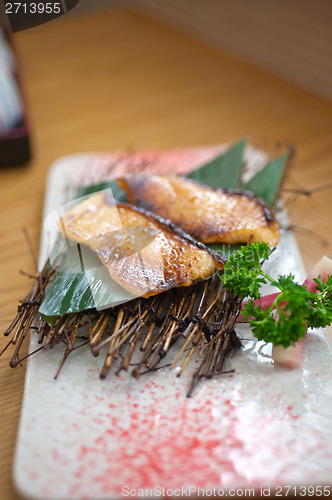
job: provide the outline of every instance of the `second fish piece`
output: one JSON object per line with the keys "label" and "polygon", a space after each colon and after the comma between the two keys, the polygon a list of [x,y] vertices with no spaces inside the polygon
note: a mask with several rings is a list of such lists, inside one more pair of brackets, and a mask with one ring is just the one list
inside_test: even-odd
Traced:
{"label": "second fish piece", "polygon": [[198,183],[184,177],[173,175],[166,176],[150,175],[132,175],[118,180],[120,187],[125,190],[131,203],[144,208],[155,214],[171,221],[199,241],[206,243],[218,242],[230,244],[264,241],[271,246],[275,246],[279,241],[278,224],[271,210],[263,200],[248,191],[215,189]]}

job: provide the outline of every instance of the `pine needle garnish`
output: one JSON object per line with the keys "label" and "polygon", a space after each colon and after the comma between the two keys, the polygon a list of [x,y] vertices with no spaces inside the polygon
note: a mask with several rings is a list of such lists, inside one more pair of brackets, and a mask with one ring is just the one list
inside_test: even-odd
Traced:
{"label": "pine needle garnish", "polygon": [[93,309],[78,313],[73,313],[57,316],[51,327],[38,313],[38,308],[44,296],[46,284],[51,280],[52,274],[47,263],[39,274],[33,287],[27,296],[21,303],[16,317],[5,333],[12,336],[6,347],[16,346],[10,365],[16,368],[26,357],[20,357],[20,351],[24,343],[28,341],[29,334],[38,335],[38,342],[41,346],[36,352],[46,347],[63,343],[65,347],[63,358],[55,375],[57,379],[72,352],[89,344],[93,356],[99,356],[107,348],[100,376],[103,380],[112,372],[117,375],[120,371],[128,372],[137,379],[144,374],[157,371],[162,367],[177,368],[176,375],[181,376],[191,362],[199,364],[186,394],[190,397],[200,380],[229,372],[225,367],[225,363],[241,345],[233,328],[240,310],[241,301],[223,286],[217,273],[209,279],[188,287],[178,287],[161,294],[146,298],[135,299],[130,302],[100,311]]}

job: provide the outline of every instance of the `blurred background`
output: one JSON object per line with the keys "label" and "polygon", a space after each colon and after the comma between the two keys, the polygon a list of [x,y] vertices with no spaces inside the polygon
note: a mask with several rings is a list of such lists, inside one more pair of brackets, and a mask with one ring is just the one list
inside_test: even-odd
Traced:
{"label": "blurred background", "polygon": [[[276,142],[293,143],[297,149],[292,188],[318,188],[329,181],[328,175],[331,171],[331,159],[322,154],[330,147],[331,130],[332,64],[332,5],[330,1],[287,0],[234,0],[230,2],[223,0],[126,0],[80,0],[77,6],[58,19],[17,33],[5,32],[12,55],[11,70],[6,72],[11,78],[13,98],[9,99],[7,90],[0,87],[3,105],[0,109],[1,122],[5,128],[0,132],[0,149],[1,177],[13,189],[22,189],[21,203],[28,196],[26,186],[31,186],[29,193],[38,193],[32,213],[35,237],[38,242],[44,189],[48,169],[58,157],[78,152],[181,147],[235,142],[244,135],[248,135],[253,143],[267,149],[273,148]],[[316,198],[309,200],[300,196],[292,213],[294,225],[302,226],[304,220],[311,231],[322,235],[327,209],[323,209],[319,220],[311,215]],[[303,251],[306,265],[310,266],[309,254],[318,243],[306,237]],[[4,110],[10,102],[11,120],[6,128]],[[8,165],[26,163],[27,167],[14,170],[4,168]],[[5,27],[9,25],[1,2],[1,18]],[[13,195],[8,193],[7,205]]]}
{"label": "blurred background", "polygon": [[229,2],[225,0],[180,0],[139,0],[135,3],[138,9],[189,34],[207,42],[211,45],[240,59],[328,99],[332,98],[332,9],[330,0],[315,2],[311,0],[268,0],[254,0],[247,2],[240,0]]}
{"label": "blurred background", "polygon": [[[318,4],[310,0],[253,0],[249,2],[242,0],[206,0],[202,2],[198,0],[80,0],[77,6],[63,16],[49,23],[13,35],[9,41],[20,60],[20,67],[12,66],[11,80],[5,89],[0,75],[0,131],[22,124],[28,115],[32,125],[40,106],[63,107],[64,119],[68,113],[77,113],[77,106],[81,101],[81,114],[101,126],[100,117],[109,114],[109,127],[115,126],[118,132],[120,123],[113,119],[120,107],[124,105],[117,120],[126,120],[126,134],[128,145],[148,147],[154,143],[150,130],[144,135],[144,125],[138,131],[131,114],[140,111],[161,117],[162,110],[157,106],[166,106],[173,88],[179,91],[180,106],[175,114],[177,126],[173,129],[176,136],[185,116],[186,103],[199,87],[206,86],[205,93],[215,93],[215,106],[211,113],[212,98],[204,112],[211,120],[217,112],[221,120],[227,119],[230,127],[237,127],[238,135],[255,132],[251,128],[252,115],[248,109],[244,123],[237,122],[225,112],[227,105],[235,94],[238,102],[245,99],[250,91],[249,84],[235,70],[235,62],[243,62],[252,68],[264,73],[256,72],[256,96],[259,107],[278,106],[277,120],[283,112],[284,102],[276,96],[272,106],[262,86],[265,77],[274,76],[297,87],[327,100],[332,98],[332,8],[330,0],[320,0]],[[209,131],[205,138],[203,125],[199,131],[202,142],[213,141]],[[2,24],[9,27],[2,2],[0,8]],[[20,90],[25,96],[28,109],[22,108]],[[98,136],[94,134],[91,147],[98,148]],[[226,87],[215,88],[216,82],[221,78]],[[203,47],[211,49],[208,57],[203,55]],[[195,104],[200,110],[205,106],[201,100]],[[212,62],[212,54],[221,58]],[[228,139],[218,135],[218,142]],[[6,164],[6,153],[0,161]],[[30,158],[30,153],[25,151],[26,160]],[[16,163],[23,163],[24,154]],[[185,138],[179,144],[184,145],[188,142]],[[126,70],[128,76],[120,82]],[[32,88],[31,77],[36,80]],[[78,133],[73,141],[80,140]],[[130,100],[130,110],[125,106]],[[152,135],[158,130],[153,127]],[[100,30],[93,28],[99,24]]]}
{"label": "blurred background", "polygon": [[[33,263],[22,233],[23,226],[28,230],[36,255],[39,246],[46,179],[50,167],[60,157],[76,153],[116,151],[126,149],[155,149],[232,143],[247,134],[253,144],[270,152],[279,143],[295,145],[297,151],[288,187],[298,192],[288,205],[289,215],[308,271],[323,254],[331,255],[331,211],[330,207],[332,162],[332,2],[328,0],[231,0],[138,0],[132,1],[82,0],[70,12],[48,23],[15,33],[11,32],[4,10],[4,2],[0,3],[1,22],[4,28],[1,39],[0,80],[0,210],[0,313],[4,328],[15,313],[18,300],[25,296],[31,282],[18,271],[34,272]],[[0,364],[1,379],[0,396],[2,416],[0,466],[4,479],[0,481],[0,498],[15,500],[20,498],[12,486],[11,467],[24,380],[24,369],[8,370],[6,354]]]}

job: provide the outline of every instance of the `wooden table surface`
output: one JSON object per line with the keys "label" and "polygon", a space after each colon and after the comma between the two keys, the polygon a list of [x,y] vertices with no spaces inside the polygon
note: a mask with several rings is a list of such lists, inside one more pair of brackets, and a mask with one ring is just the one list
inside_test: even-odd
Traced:
{"label": "wooden table surface", "polygon": [[[126,148],[164,148],[232,142],[246,134],[270,148],[279,140],[293,142],[297,148],[297,155],[292,174],[293,182],[304,188],[314,188],[332,182],[332,104],[253,68],[184,35],[131,12],[118,10],[110,11],[60,20],[14,35],[21,63],[21,69],[31,121],[33,159],[28,166],[0,169],[1,200],[0,241],[1,276],[0,285],[0,324],[2,331],[15,314],[18,302],[29,289],[30,281],[18,271],[34,272],[34,266],[22,232],[23,226],[28,230],[34,246],[38,253],[45,182],[48,169],[57,158],[71,153],[95,151],[108,151]],[[9,369],[8,362],[10,354],[6,352],[0,360],[1,385],[0,390],[1,423],[0,430],[0,499],[15,500],[19,498],[12,484],[12,462],[22,397],[25,368]],[[290,210],[291,222],[299,228],[296,232],[306,268],[310,268],[324,253],[332,257],[331,212],[330,205],[332,189],[325,189],[309,197],[299,196]],[[7,341],[1,336],[0,349]]]}

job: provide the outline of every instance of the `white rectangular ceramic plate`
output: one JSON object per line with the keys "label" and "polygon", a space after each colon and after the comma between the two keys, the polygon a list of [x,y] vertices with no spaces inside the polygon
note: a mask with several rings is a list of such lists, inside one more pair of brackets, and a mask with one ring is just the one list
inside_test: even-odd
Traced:
{"label": "white rectangular ceramic plate", "polygon": [[[56,381],[53,377],[63,356],[63,346],[39,352],[28,360],[23,406],[17,444],[14,472],[15,483],[22,495],[35,499],[109,499],[137,495],[154,496],[188,494],[196,495],[211,491],[228,492],[235,488],[253,488],[259,496],[262,485],[301,488],[331,484],[332,458],[332,371],[330,342],[324,331],[320,330],[307,334],[303,364],[294,371],[274,364],[268,356],[269,348],[250,340],[243,340],[244,349],[229,362],[234,373],[200,383],[192,398],[186,398],[186,393],[195,365],[190,366],[181,378],[168,369],[144,376],[138,382],[126,373],[116,376],[111,374],[103,381],[98,376],[104,357],[94,358],[87,347],[72,353]],[[56,162],[49,174],[44,216],[72,197],[73,186],[91,183],[120,172],[124,168],[133,169],[143,161],[155,165],[155,170],[170,171],[179,160],[184,172],[212,157],[220,148],[198,149],[136,155],[134,160],[130,155],[86,154],[66,157]],[[294,273],[299,280],[304,279],[304,268],[292,233],[283,233],[279,246],[268,265],[272,273]],[[260,153],[248,150],[246,154],[252,163],[263,161]],[[238,331],[246,339],[250,339],[250,334],[243,325]],[[46,258],[44,245],[42,245],[41,265]],[[30,349],[36,349],[36,339],[32,336]]]}

